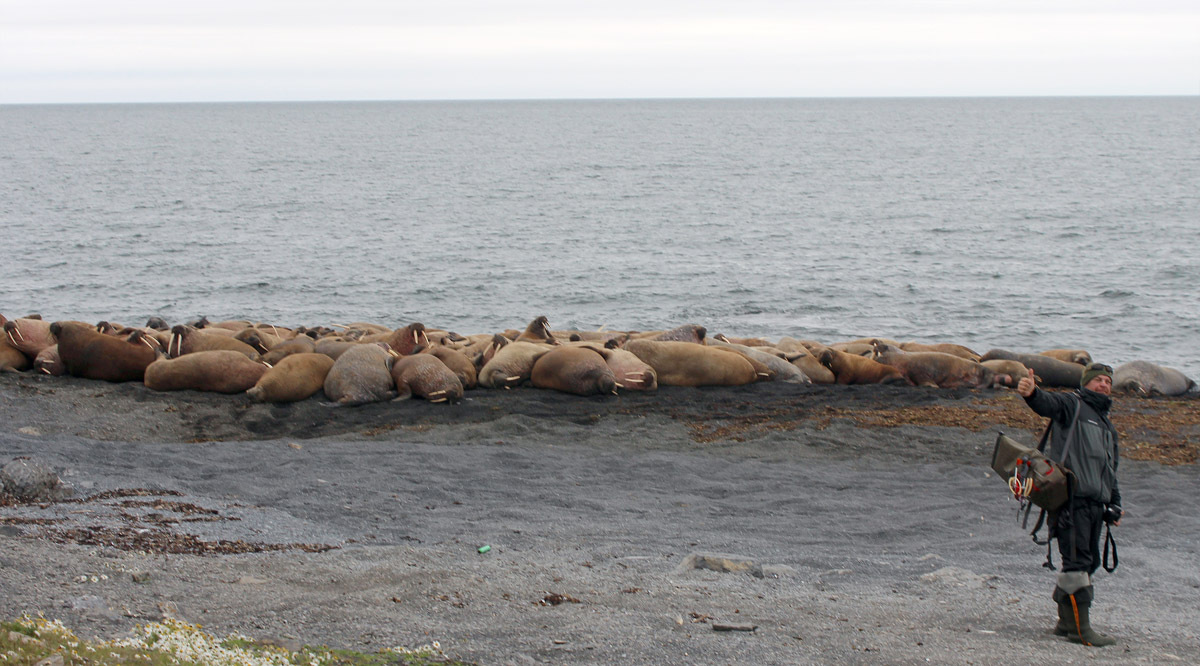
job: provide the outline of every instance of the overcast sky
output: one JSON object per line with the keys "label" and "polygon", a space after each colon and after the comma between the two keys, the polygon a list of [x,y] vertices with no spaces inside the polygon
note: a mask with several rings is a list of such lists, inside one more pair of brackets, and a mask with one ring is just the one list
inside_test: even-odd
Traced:
{"label": "overcast sky", "polygon": [[318,2],[306,0],[0,0],[0,103],[291,100],[738,97],[1094,95],[1200,95],[1200,0],[819,0],[342,0]]}

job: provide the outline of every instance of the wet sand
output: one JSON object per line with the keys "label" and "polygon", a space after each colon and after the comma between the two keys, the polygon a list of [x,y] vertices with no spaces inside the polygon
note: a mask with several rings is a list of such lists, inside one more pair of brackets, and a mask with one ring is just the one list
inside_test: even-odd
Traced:
{"label": "wet sand", "polygon": [[[111,636],[171,613],[219,634],[235,631],[287,644],[301,641],[365,650],[438,641],[451,657],[482,663],[1064,663],[1200,662],[1200,516],[1192,509],[1200,491],[1198,467],[1127,459],[1120,468],[1128,518],[1116,532],[1122,564],[1115,574],[1097,574],[1094,625],[1121,643],[1099,651],[1053,637],[1052,575],[1041,567],[1044,555],[1015,522],[1015,505],[987,466],[997,428],[1031,441],[1038,423],[1011,392],[767,384],[731,389],[662,389],[656,394],[584,398],[531,389],[470,392],[462,405],[436,405],[415,401],[339,409],[317,399],[280,407],[248,403],[242,396],[155,393],[139,385],[113,385],[67,378],[3,375],[0,383],[0,465],[22,454],[46,460],[78,491],[76,502],[0,507],[0,618],[41,611],[88,635]],[[1197,439],[1196,400],[1118,400],[1116,420],[1132,453],[1138,442],[1172,452]],[[688,567],[690,555],[722,556],[745,569],[727,572]],[[754,631],[715,631],[721,624]]]}

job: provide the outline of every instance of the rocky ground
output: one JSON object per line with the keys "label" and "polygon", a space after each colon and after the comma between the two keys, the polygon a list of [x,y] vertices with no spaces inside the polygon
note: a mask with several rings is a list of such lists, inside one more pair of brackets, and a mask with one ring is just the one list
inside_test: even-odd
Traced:
{"label": "rocky ground", "polygon": [[1128,515],[1117,533],[1122,566],[1096,577],[1095,625],[1121,639],[1118,646],[1095,651],[1053,637],[1052,575],[1040,567],[1046,552],[1032,543],[1014,519],[1015,504],[987,466],[997,429],[1031,442],[1040,423],[1011,392],[764,384],[734,389],[663,389],[655,394],[583,398],[530,389],[471,392],[459,406],[411,401],[342,409],[316,399],[288,406],[253,405],[240,396],[156,393],[141,387],[21,374],[0,376],[0,466],[23,455],[51,466],[75,492],[67,501],[0,505],[0,618],[40,612],[89,635],[111,636],[170,613],[219,633],[234,631],[285,644],[319,643],[365,650],[438,641],[448,655],[480,663],[1027,663],[1036,662],[1155,663],[1199,661],[1200,517],[1192,509],[1200,484],[1195,463],[1200,433],[1200,400],[1119,398],[1114,418],[1125,446],[1121,477]]}

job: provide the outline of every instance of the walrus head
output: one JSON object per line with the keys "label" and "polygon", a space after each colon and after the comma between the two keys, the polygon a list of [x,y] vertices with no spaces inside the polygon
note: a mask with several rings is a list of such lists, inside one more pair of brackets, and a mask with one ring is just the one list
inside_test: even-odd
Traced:
{"label": "walrus head", "polygon": [[170,328],[164,319],[160,317],[154,316],[149,318],[145,326],[152,329],[162,331],[168,330]]}

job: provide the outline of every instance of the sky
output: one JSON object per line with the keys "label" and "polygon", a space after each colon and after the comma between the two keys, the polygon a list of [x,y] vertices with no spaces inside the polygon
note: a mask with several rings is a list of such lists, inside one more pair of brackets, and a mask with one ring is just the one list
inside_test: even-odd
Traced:
{"label": "sky", "polygon": [[309,0],[0,0],[0,104],[126,102],[633,98],[1200,95],[1200,1],[1194,0],[735,0],[345,0],[316,2]]}

